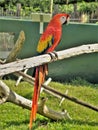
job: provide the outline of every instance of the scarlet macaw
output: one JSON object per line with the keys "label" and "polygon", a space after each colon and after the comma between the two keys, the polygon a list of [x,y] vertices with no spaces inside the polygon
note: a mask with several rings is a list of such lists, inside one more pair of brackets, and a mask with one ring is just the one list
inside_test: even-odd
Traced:
{"label": "scarlet macaw", "polygon": [[[62,25],[67,23],[68,19],[69,19],[69,15],[64,13],[59,13],[61,14],[56,14],[51,20],[48,25],[46,29],[40,38],[39,43],[38,41],[37,51],[39,54],[48,53],[54,51],[54,50],[59,43],[61,38],[62,32]],[[36,117],[37,107],[38,99],[40,92],[41,85],[43,84],[45,77],[46,76],[48,72],[47,71],[48,67],[47,69],[47,65],[41,65],[37,67],[36,66],[35,77],[34,92],[32,100],[32,106],[30,120],[30,130],[32,127],[32,121],[35,121]]]}

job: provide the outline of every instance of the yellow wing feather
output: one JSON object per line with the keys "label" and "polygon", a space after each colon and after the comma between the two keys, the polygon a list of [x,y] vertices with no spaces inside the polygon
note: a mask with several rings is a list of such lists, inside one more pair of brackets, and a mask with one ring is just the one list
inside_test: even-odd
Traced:
{"label": "yellow wing feather", "polygon": [[46,38],[41,37],[41,38],[38,43],[37,50],[37,52],[41,53],[42,52],[49,46],[51,46],[49,45],[53,43],[51,43],[52,39],[52,37],[54,36],[50,35]]}

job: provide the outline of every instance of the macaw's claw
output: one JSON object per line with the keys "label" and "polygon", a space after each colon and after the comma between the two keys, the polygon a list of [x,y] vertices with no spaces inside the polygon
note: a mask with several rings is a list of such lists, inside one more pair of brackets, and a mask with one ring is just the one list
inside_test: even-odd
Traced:
{"label": "macaw's claw", "polygon": [[56,61],[58,58],[58,53],[57,55],[56,51],[51,52],[48,53],[46,53],[50,55],[52,61]]}

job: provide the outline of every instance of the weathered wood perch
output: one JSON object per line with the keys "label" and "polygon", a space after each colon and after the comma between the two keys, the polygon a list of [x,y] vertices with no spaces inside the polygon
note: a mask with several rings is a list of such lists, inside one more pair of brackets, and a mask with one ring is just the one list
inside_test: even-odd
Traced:
{"label": "weathered wood perch", "polygon": [[12,50],[8,56],[6,60],[6,63],[13,61],[17,58],[17,55],[20,51],[21,50],[25,40],[25,35],[24,31],[21,31],[17,40]]}
{"label": "weathered wood perch", "polygon": [[[30,58],[25,59],[18,61],[13,62],[11,63],[0,65],[0,76],[1,76],[11,73],[19,71],[26,69],[27,69],[37,66],[47,63],[53,62],[53,58],[52,60],[51,57],[49,54],[45,54],[43,55],[42,55]],[[62,60],[63,59],[68,58],[79,55],[87,53],[91,53],[98,52],[98,43],[94,44],[92,44],[84,45],[76,47],[69,49],[68,49],[61,51],[57,52],[58,58],[58,59],[55,58],[55,61],[58,60]],[[50,53],[54,56],[55,57],[55,56],[54,53]]]}
{"label": "weathered wood perch", "polygon": [[[31,110],[32,103],[33,102],[19,95],[10,89],[9,88],[1,79],[0,81],[0,104],[7,102],[10,102],[22,107],[27,109],[30,110]],[[71,118],[66,110],[61,112],[57,112],[49,108],[45,105],[46,99],[42,99],[40,103],[38,105],[38,113],[44,116],[53,120],[59,120],[67,118],[67,119],[71,119]]]}
{"label": "weathered wood perch", "polygon": [[[22,76],[19,76],[18,80],[16,82],[15,86],[19,86],[18,85],[23,78]],[[26,74],[28,70],[29,69],[25,69],[24,72],[24,74]]]}
{"label": "weathered wood perch", "polygon": [[[50,87],[43,84],[42,87],[46,90],[43,90],[49,93],[50,92],[56,94],[54,95],[60,98],[64,97],[65,98],[73,102],[86,107],[95,111],[98,112],[98,108],[97,107],[85,102],[80,100],[75,97],[69,96],[66,94],[64,94]],[[32,78],[32,77],[28,75],[23,73],[24,72],[20,72],[15,74],[17,75],[21,74],[19,75],[23,76],[24,80],[32,84],[34,84],[34,78]]]}
{"label": "weathered wood perch", "polygon": [[[7,58],[5,62],[0,62],[1,63],[0,68],[0,76],[4,76],[4,75],[12,73],[20,75],[28,82],[32,84],[34,83],[34,78],[32,81],[32,77],[29,76],[24,74],[25,75],[22,75],[22,72],[19,72],[19,71],[27,69],[40,65],[47,63],[53,62],[53,58],[52,60],[49,54],[40,55],[40,56],[24,59],[19,61],[13,61],[15,60],[19,51],[21,50],[25,38],[23,32],[21,36],[20,34],[19,37],[14,48],[11,52],[9,56]],[[0,104],[6,102],[11,102],[15,104],[25,108],[27,109],[31,109],[31,101],[17,94],[11,90],[9,88],[6,84],[1,81],[0,82]],[[59,60],[66,58],[69,58],[74,56],[83,54],[88,53],[98,52],[98,43],[95,44],[85,45],[80,46],[65,50],[57,52],[58,58],[58,59],[55,58],[54,60],[54,61]],[[46,99],[43,99],[39,105],[38,106],[38,113],[42,115],[52,119],[55,120],[59,120],[65,118],[71,119],[67,111],[63,112],[57,112],[53,110],[52,110],[45,105]],[[96,111],[98,111],[98,107],[97,109],[96,107],[81,101],[73,97],[69,97],[68,95],[64,94],[61,93],[51,88],[44,85],[43,86],[44,90],[51,93],[56,95],[57,96],[61,98],[63,97],[74,102],[87,107]],[[56,57],[55,56],[53,52],[52,54],[54,57]],[[7,62],[13,62],[9,63]],[[20,46],[17,46],[18,45]]]}
{"label": "weathered wood perch", "polygon": [[[0,104],[4,103],[5,102],[11,102],[24,108],[31,110],[32,103],[33,102],[21,96],[9,89],[9,88],[6,84],[1,81],[0,82]],[[49,118],[53,120],[60,120],[65,118],[70,119],[71,119],[71,118],[66,110],[61,112],[57,112],[49,108],[45,105],[46,99],[42,99],[40,103],[38,105],[38,113]],[[21,49],[25,39],[25,36],[23,31],[21,31],[18,39],[16,42],[15,46],[14,47],[8,56],[6,60],[2,61],[0,60],[1,62],[0,63],[2,64],[11,62],[15,60],[17,56],[17,55]]]}

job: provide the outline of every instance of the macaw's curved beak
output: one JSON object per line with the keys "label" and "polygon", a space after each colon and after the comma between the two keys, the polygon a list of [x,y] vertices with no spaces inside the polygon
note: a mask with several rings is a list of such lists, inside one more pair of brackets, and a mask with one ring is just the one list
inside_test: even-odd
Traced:
{"label": "macaw's curved beak", "polygon": [[65,22],[64,23],[64,24],[68,24],[70,20],[70,16],[68,15],[67,14],[67,18]]}

